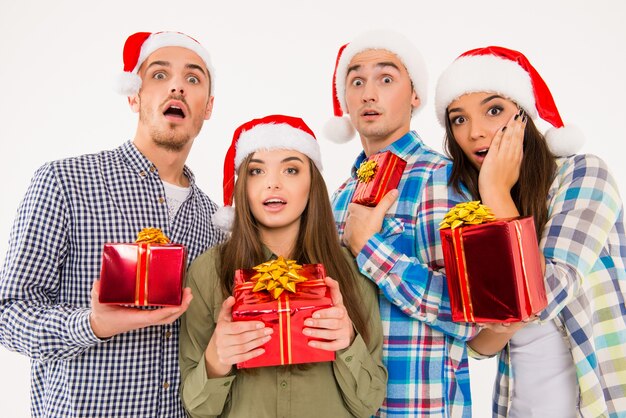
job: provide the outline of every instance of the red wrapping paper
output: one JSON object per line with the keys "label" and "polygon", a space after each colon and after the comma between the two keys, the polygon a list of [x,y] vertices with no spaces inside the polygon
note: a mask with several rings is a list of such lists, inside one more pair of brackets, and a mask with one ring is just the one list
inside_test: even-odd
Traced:
{"label": "red wrapping paper", "polygon": [[502,220],[498,220],[477,225],[459,227],[455,229],[440,229],[453,321],[461,322],[515,322],[523,320],[547,307],[547,301],[533,216]]}
{"label": "red wrapping paper", "polygon": [[174,244],[117,243],[105,243],[103,247],[99,302],[109,304],[119,304],[139,306],[179,306],[182,301],[182,291],[186,268],[186,251],[184,245]]}
{"label": "red wrapping paper", "polygon": [[329,289],[322,280],[326,275],[324,266],[320,264],[304,264],[298,274],[307,277],[307,282],[298,283],[296,293],[285,291],[280,295],[278,299],[274,299],[267,291],[252,292],[249,279],[257,273],[254,269],[241,269],[236,271],[234,296],[236,300],[232,313],[233,321],[243,321],[256,320],[264,322],[266,326],[274,328],[270,340],[263,346],[265,353],[258,357],[237,364],[237,368],[248,368],[331,361],[335,361],[335,352],[308,347],[308,341],[313,339],[302,334],[305,320],[311,317],[315,311],[333,306]]}
{"label": "red wrapping paper", "polygon": [[369,206],[376,206],[385,194],[389,191],[397,187],[402,176],[403,171],[406,166],[406,161],[397,156],[390,151],[385,152],[372,155],[365,161],[374,161],[378,164],[373,178],[366,182],[359,180],[356,187],[352,200],[353,203]]}

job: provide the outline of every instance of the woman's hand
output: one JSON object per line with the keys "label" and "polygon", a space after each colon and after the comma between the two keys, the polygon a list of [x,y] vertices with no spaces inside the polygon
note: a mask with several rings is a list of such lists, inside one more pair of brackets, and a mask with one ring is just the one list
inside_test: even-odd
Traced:
{"label": "woman's hand", "polygon": [[527,117],[522,109],[515,116],[511,118],[505,127],[498,131],[492,141],[488,152],[480,169],[478,185],[482,201],[493,210],[496,217],[507,217],[519,215],[509,193],[519,178],[523,154],[523,143]]}
{"label": "woman's hand", "polygon": [[337,351],[346,348],[353,342],[356,335],[352,322],[344,305],[338,282],[327,276],[325,279],[326,284],[330,289],[331,298],[334,306],[329,308],[322,309],[314,312],[312,318],[305,320],[303,332],[304,335],[316,338],[320,338],[327,341],[312,340],[308,342],[309,346],[329,351]]}
{"label": "woman's hand", "polygon": [[208,378],[222,377],[228,374],[234,364],[254,358],[264,353],[264,349],[261,346],[270,340],[273,329],[264,325],[262,321],[232,321],[232,308],[236,299],[230,295],[223,303],[218,316],[216,327],[205,352],[206,369]]}

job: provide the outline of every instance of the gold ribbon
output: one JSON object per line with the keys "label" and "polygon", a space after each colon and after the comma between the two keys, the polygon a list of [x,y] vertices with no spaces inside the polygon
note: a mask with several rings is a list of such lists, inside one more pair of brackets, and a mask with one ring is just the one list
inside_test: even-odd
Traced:
{"label": "gold ribbon", "polygon": [[148,306],[148,301],[149,262],[151,255],[151,250],[150,246],[153,244],[159,245],[168,244],[170,241],[159,228],[144,228],[139,232],[136,240],[137,246],[136,288],[135,293],[135,305],[140,306]]}
{"label": "gold ribbon", "polygon": [[372,180],[378,168],[377,162],[373,160],[367,160],[362,162],[356,173],[358,178],[359,182],[366,183]]}
{"label": "gold ribbon", "polygon": [[480,204],[480,201],[467,202],[459,203],[446,214],[443,220],[439,225],[440,229],[450,228],[455,229],[464,225],[476,225],[496,220],[491,210],[491,209],[484,205]]}
{"label": "gold ribbon", "polygon": [[276,300],[286,290],[292,293],[296,293],[296,284],[307,281],[307,278],[298,273],[302,266],[297,264],[295,260],[287,260],[280,255],[277,259],[268,261],[252,268],[258,273],[249,279],[255,283],[252,291],[255,292],[265,290],[273,296]]}

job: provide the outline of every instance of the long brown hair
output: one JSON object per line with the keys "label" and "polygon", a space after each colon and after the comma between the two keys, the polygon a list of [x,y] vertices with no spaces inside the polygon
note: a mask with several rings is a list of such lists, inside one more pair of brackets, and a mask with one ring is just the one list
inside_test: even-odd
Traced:
{"label": "long brown hair", "polygon": [[[311,185],[307,205],[301,216],[299,232],[293,254],[289,256],[301,263],[323,263],[328,275],[338,281],[344,304],[356,329],[366,342],[369,341],[367,318],[359,293],[360,286],[341,248],[338,234],[335,225],[327,188],[321,174],[313,162],[309,158]],[[248,175],[248,166],[253,154],[250,154],[242,163],[238,171],[238,176],[234,189],[235,217],[231,236],[221,247],[220,279],[222,291],[226,297],[232,294],[234,273],[236,269],[253,267],[265,261],[262,244],[256,220],[253,216],[246,195]]]}
{"label": "long brown hair", "polygon": [[[550,186],[554,178],[556,167],[555,156],[550,152],[544,136],[540,133],[532,120],[528,118],[524,134],[523,157],[519,178],[511,191],[512,198],[521,216],[534,216],[537,238],[541,240],[541,232],[548,219],[548,209],[547,198]],[[446,112],[446,133],[444,144],[446,153],[453,161],[453,167],[449,184],[459,193],[464,194],[462,185],[466,186],[473,199],[481,200],[478,185],[478,169],[473,166],[455,139],[447,111]]]}

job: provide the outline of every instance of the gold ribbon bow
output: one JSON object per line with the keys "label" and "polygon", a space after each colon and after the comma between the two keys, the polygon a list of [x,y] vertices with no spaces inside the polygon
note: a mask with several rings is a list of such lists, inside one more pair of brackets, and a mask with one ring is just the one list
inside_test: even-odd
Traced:
{"label": "gold ribbon bow", "polygon": [[277,300],[284,290],[294,293],[296,292],[296,284],[307,281],[306,277],[302,276],[297,272],[303,267],[297,264],[294,260],[286,260],[281,256],[276,259],[266,262],[256,266],[254,268],[258,273],[249,280],[256,282],[252,290],[254,293],[263,290],[267,290]]}
{"label": "gold ribbon bow", "polygon": [[465,225],[476,225],[496,220],[491,210],[491,209],[484,205],[480,204],[480,201],[472,201],[458,204],[447,213],[440,225],[440,229],[450,228],[453,229]]}
{"label": "gold ribbon bow", "polygon": [[137,236],[136,243],[159,244],[159,245],[168,244],[170,241],[168,237],[163,233],[161,229],[157,228],[149,227],[150,228],[145,228],[140,231]]}
{"label": "gold ribbon bow", "polygon": [[377,162],[372,160],[368,160],[362,162],[356,173],[359,181],[363,183],[369,182],[374,176],[377,170],[378,166]]}

